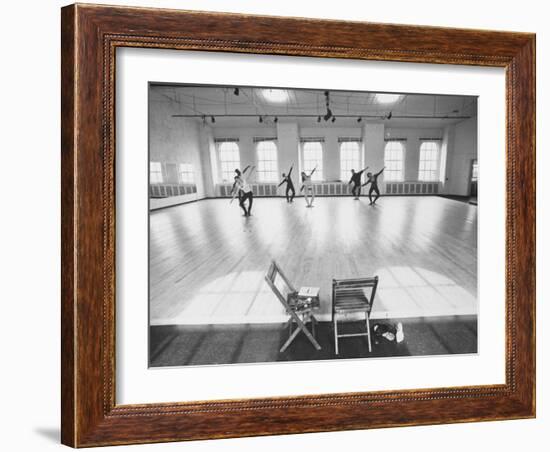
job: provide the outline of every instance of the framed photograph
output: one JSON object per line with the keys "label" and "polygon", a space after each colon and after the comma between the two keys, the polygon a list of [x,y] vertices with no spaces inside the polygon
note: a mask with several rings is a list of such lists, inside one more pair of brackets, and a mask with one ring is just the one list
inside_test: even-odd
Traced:
{"label": "framed photograph", "polygon": [[523,418],[535,417],[535,38],[533,34],[76,4],[62,8],[62,443],[78,447]]}

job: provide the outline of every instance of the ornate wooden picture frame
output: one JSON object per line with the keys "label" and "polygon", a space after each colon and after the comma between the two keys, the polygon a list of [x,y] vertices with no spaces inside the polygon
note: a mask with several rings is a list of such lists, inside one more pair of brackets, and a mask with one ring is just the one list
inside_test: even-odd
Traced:
{"label": "ornate wooden picture frame", "polygon": [[[62,8],[62,422],[62,443],[75,447],[188,440],[492,420],[535,417],[535,38],[534,34],[350,22],[87,5],[76,5]],[[506,382],[501,385],[460,387],[199,402],[180,402],[140,405],[117,405],[115,401],[115,105],[115,50],[120,47],[135,47],[352,59],[502,67],[506,72]]]}

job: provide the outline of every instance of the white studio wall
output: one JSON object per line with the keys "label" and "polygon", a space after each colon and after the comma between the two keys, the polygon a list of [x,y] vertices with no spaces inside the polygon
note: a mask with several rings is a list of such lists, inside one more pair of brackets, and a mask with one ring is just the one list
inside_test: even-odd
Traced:
{"label": "white studio wall", "polygon": [[477,121],[475,117],[442,128],[410,127],[391,127],[381,122],[366,122],[355,127],[345,127],[327,126],[322,123],[304,127],[295,122],[282,121],[258,126],[226,127],[215,126],[208,120],[172,117],[179,112],[178,104],[170,101],[162,102],[155,101],[151,103],[150,138],[150,160],[162,162],[165,184],[179,184],[176,166],[180,163],[192,164],[195,177],[196,193],[150,200],[150,208],[155,209],[197,200],[219,196],[218,185],[223,182],[219,167],[219,159],[215,139],[238,139],[241,167],[258,164],[255,138],[276,138],[278,147],[278,173],[286,172],[293,164],[295,169],[293,174],[296,184],[303,164],[300,148],[300,138],[323,138],[323,168],[325,181],[337,181],[341,180],[339,138],[357,138],[362,140],[362,164],[372,171],[377,171],[384,166],[385,147],[387,140],[401,139],[405,149],[404,166],[404,182],[418,182],[419,157],[422,140],[429,138],[438,140],[440,144],[439,181],[441,194],[461,196],[468,196],[471,161],[477,157]]}
{"label": "white studio wall", "polygon": [[454,195],[465,196],[469,195],[469,181],[471,170],[471,164],[472,160],[477,158],[477,124],[474,117],[454,125],[454,135],[451,150],[449,154],[448,193]]}
{"label": "white studio wall", "polygon": [[421,139],[432,138],[437,139],[441,139],[443,135],[443,129],[435,129],[431,128],[427,129],[413,128],[386,128],[384,134],[385,139],[401,139],[405,140],[403,143],[405,150],[404,181],[418,181],[419,160],[420,148],[422,142]]}
{"label": "white studio wall", "polygon": [[[323,164],[324,180],[329,181],[335,181],[340,180],[340,152],[338,139],[344,137],[355,138],[362,139],[362,132],[361,127],[352,128],[348,127],[304,127],[300,128],[300,137],[318,137],[324,139],[323,154]],[[363,162],[365,160],[363,155]]]}
{"label": "white studio wall", "polygon": [[279,173],[289,168],[292,163],[296,167],[302,164],[299,145],[300,138],[320,138],[324,139],[323,155],[324,181],[340,181],[340,152],[338,139],[343,137],[363,139],[363,165],[377,171],[384,166],[384,151],[385,139],[398,138],[406,140],[405,171],[405,181],[416,181],[418,177],[419,150],[422,138],[433,138],[442,139],[445,129],[416,129],[400,128],[396,129],[386,128],[380,123],[367,123],[361,127],[301,127],[295,123],[279,123],[276,130],[269,128],[226,128],[214,129],[214,138],[238,138],[242,166],[251,163],[256,164],[257,160],[254,150],[253,137],[276,137],[278,141],[278,153]]}
{"label": "white studio wall", "polygon": [[150,198],[150,208],[154,209],[205,198],[207,196],[214,196],[211,188],[213,184],[211,173],[208,169],[210,164],[208,145],[211,134],[210,130],[201,126],[198,121],[172,117],[177,111],[177,104],[169,101],[165,102],[151,101],[149,116],[149,162],[160,162],[162,166],[163,178],[163,183],[175,185],[180,184],[179,171],[179,164],[191,164],[193,169],[196,191],[192,193],[160,198]]}
{"label": "white studio wall", "polygon": [[[233,139],[238,139],[241,169],[249,165],[255,165],[257,162],[255,147],[254,138],[277,138],[277,129],[273,126],[264,127],[222,128],[213,128],[213,135],[215,139],[224,139],[228,138]],[[279,166],[283,154],[282,149],[279,149]]]}
{"label": "white studio wall", "polygon": [[382,168],[384,165],[384,145],[385,147],[384,135],[385,131],[384,124],[380,123],[366,123],[363,128],[364,149],[366,156],[365,160],[370,167],[375,168]]}
{"label": "white studio wall", "polygon": [[296,177],[300,169],[299,161],[297,158],[299,150],[299,129],[297,123],[289,123],[279,122],[277,125],[278,149],[279,153],[279,173],[287,172],[292,164],[294,166],[293,174],[296,179]]}

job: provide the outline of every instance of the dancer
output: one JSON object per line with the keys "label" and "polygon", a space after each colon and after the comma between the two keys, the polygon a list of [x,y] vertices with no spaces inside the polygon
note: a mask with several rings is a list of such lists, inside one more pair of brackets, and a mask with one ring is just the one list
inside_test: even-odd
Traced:
{"label": "dancer", "polygon": [[[315,197],[314,188],[311,178],[316,170],[316,166],[308,176],[303,170],[301,174],[302,180],[302,185],[300,191],[301,193],[305,189],[304,193],[304,197],[306,201],[307,207],[313,207],[313,202]],[[308,199],[308,192],[309,194],[309,202]]]}
{"label": "dancer", "polygon": [[[291,166],[289,172],[288,170],[288,174],[282,173],[283,180],[282,180],[278,186],[279,187],[284,183],[286,182],[286,200],[288,203],[292,203],[295,196],[295,190],[291,177],[293,166]],[[288,194],[291,193],[290,195]]]}
{"label": "dancer", "polygon": [[[242,172],[239,168],[235,168],[235,176],[233,179],[233,185],[231,188],[231,193],[235,194],[235,188],[237,185],[237,179],[242,176],[241,175],[241,174],[247,172],[251,165],[247,165],[247,166]],[[237,193],[239,197],[239,204],[241,201],[242,192],[241,190],[237,190],[236,194]],[[230,205],[235,197],[234,195],[230,202]]]}
{"label": "dancer", "polygon": [[[247,177],[251,175],[255,167],[249,165],[241,172],[237,169],[234,171],[237,173],[233,186],[233,195],[230,203],[232,203],[235,197],[239,196],[239,204],[243,211],[245,216],[251,216],[251,210],[253,202],[253,194],[252,189],[245,177],[248,170],[251,169]],[[248,209],[245,207],[245,203],[248,199]]]}
{"label": "dancer", "polygon": [[[378,198],[379,198],[380,194],[377,181],[380,174],[384,171],[385,167],[377,173],[373,175],[371,172],[367,173],[367,178],[368,178],[367,182],[362,185],[363,186],[364,186],[370,183],[371,185],[370,189],[368,194],[370,202],[369,204],[373,206]],[[375,192],[376,196],[374,200],[372,198],[372,193]]]}
{"label": "dancer", "polygon": [[348,185],[352,183],[353,182],[352,194],[355,196],[355,200],[358,200],[360,196],[361,192],[361,178],[363,173],[367,168],[368,170],[368,166],[361,170],[362,171],[357,172],[353,169],[351,169],[352,176],[351,177],[348,183]]}

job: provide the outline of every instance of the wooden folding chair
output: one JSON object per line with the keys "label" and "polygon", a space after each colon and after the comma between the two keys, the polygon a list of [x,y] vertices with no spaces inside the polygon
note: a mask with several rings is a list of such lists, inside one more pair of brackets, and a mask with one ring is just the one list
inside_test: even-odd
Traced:
{"label": "wooden folding chair", "polygon": [[[284,307],[286,311],[289,315],[289,319],[285,326],[289,328],[289,336],[287,340],[279,351],[283,353],[294,340],[301,330],[318,351],[321,347],[315,338],[315,326],[317,322],[312,312],[314,308],[318,307],[318,300],[305,300],[298,297],[298,293],[287,278],[281,271],[275,261],[273,260],[265,277],[266,281]],[[311,323],[311,333],[306,325],[309,320]],[[296,323],[297,327],[293,332],[293,323]]]}
{"label": "wooden folding chair", "polygon": [[[372,307],[378,284],[378,275],[370,278],[365,278],[333,280],[332,301],[332,317],[334,333],[335,347],[335,353],[339,354],[338,343],[338,339],[344,337],[367,336],[369,354],[372,350],[370,331],[370,324],[369,320]],[[361,333],[339,334],[337,320],[338,316],[365,312],[366,332]]]}

